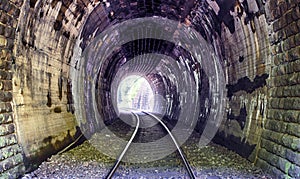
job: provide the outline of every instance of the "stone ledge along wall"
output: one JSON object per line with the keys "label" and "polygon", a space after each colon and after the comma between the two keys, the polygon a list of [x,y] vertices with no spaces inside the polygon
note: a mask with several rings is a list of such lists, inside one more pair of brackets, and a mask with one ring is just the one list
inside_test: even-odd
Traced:
{"label": "stone ledge along wall", "polygon": [[[224,2],[216,0],[215,3],[219,6],[221,10],[217,9],[219,17],[223,18],[222,29],[222,36],[224,48],[224,59],[226,66],[225,72],[227,80],[228,100],[226,119],[223,123],[215,139],[216,142],[226,146],[273,174],[278,178],[300,178],[300,85],[300,19],[300,0],[269,0],[265,1],[261,0],[228,1]],[[221,9],[227,5],[227,11]]]}
{"label": "stone ledge along wall", "polygon": [[13,71],[12,66],[14,62],[13,50],[15,36],[15,32],[17,27],[17,20],[21,11],[19,9],[21,4],[16,1],[11,1],[1,0],[0,7],[0,59],[1,57],[0,66],[0,178],[9,178],[7,177],[15,178],[19,176],[24,173],[25,169],[23,161],[22,150],[18,142],[17,132],[13,111],[13,93],[12,86]]}

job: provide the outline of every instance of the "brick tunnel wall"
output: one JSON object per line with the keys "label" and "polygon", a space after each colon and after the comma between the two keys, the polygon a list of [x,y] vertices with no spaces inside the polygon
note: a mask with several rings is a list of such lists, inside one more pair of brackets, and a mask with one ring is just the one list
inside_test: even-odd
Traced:
{"label": "brick tunnel wall", "polygon": [[[0,6],[1,10],[0,36],[1,48],[1,94],[0,92],[1,108],[0,148],[1,152],[0,159],[0,178],[9,176],[13,177],[35,168],[44,160],[51,155],[61,150],[75,140],[80,134],[76,124],[73,105],[73,99],[71,94],[72,88],[71,80],[69,78],[69,69],[73,67],[68,63],[71,57],[76,36],[78,32],[75,23],[79,28],[82,24],[80,22],[76,23],[76,18],[70,20],[64,30],[60,31],[57,18],[62,18],[61,3],[55,4],[43,4],[43,1],[15,1],[1,0]],[[69,9],[66,13],[72,14]],[[74,17],[69,15],[69,19]]]}
{"label": "brick tunnel wall", "polygon": [[[259,0],[229,1],[224,4],[219,1],[208,0],[222,22],[222,31],[221,35],[224,60],[226,66],[225,71],[227,83],[228,97],[227,113],[215,141],[224,145],[265,169],[278,176],[285,177],[299,177],[300,145],[300,117],[299,113],[300,99],[299,88],[300,80],[300,54],[299,33],[300,25],[299,0],[269,0],[265,1]],[[81,0],[76,3],[69,1],[63,4],[59,1],[11,0],[1,0],[0,39],[1,56],[0,113],[0,173],[4,175],[24,173],[24,162],[27,170],[34,168],[33,164],[37,164],[50,155],[63,148],[76,138],[75,117],[73,113],[70,76],[70,69],[76,69],[76,64],[72,64],[71,60],[76,39],[85,20],[97,1],[89,1]],[[18,9],[22,9],[19,16]]]}
{"label": "brick tunnel wall", "polygon": [[[19,138],[19,142],[23,149],[24,161],[27,170],[31,170],[52,154],[62,149],[75,140],[80,133],[76,123],[73,106],[72,85],[70,78],[70,68],[73,68],[70,61],[73,51],[73,46],[78,33],[78,28],[82,23],[78,22],[71,11],[73,7],[68,8],[60,2],[54,1],[51,3],[44,1],[34,1],[24,1],[19,19],[18,28],[16,32],[14,53],[15,59],[13,74],[13,82],[14,116]],[[70,18],[67,24],[63,24],[62,19],[66,16]],[[62,24],[66,27],[61,28]]]}
{"label": "brick tunnel wall", "polygon": [[269,39],[271,46],[271,67],[270,78],[268,82],[269,92],[268,97],[267,118],[262,135],[259,154],[257,164],[271,171],[277,176],[286,177],[300,178],[300,85],[300,4],[300,0],[286,1],[276,1],[272,0],[268,2],[269,10],[267,16],[270,30],[269,33]]}
{"label": "brick tunnel wall", "polygon": [[[250,161],[255,162],[259,148],[260,139],[266,120],[266,116],[268,93],[267,80],[269,76],[271,59],[270,54],[270,44],[268,38],[268,25],[265,13],[265,5],[256,1],[245,1],[242,3],[236,3],[226,12],[222,12],[227,19],[231,20],[234,26],[223,24],[222,41],[224,48],[225,73],[227,80],[227,109],[225,119],[214,141],[219,143],[235,151],[244,157],[249,159]],[[218,6],[225,6],[221,4]]]}
{"label": "brick tunnel wall", "polygon": [[1,60],[0,63],[0,177],[8,178],[9,177],[15,178],[24,173],[25,169],[23,162],[22,150],[17,140],[16,125],[14,118],[13,109],[13,83],[12,85],[13,72],[12,65],[14,60],[13,49],[15,36],[15,32],[17,27],[17,20],[19,16],[21,3],[17,1],[1,1],[0,6],[0,56]]}
{"label": "brick tunnel wall", "polygon": [[299,32],[300,26],[299,1],[284,1],[270,0],[268,1],[244,1],[240,3],[235,2],[234,8],[229,12],[235,23],[235,28],[231,29],[223,24],[224,32],[222,36],[224,46],[228,96],[227,116],[216,137],[215,141],[235,151],[279,178],[300,178],[300,114],[299,110],[300,106],[300,68],[300,46]]}

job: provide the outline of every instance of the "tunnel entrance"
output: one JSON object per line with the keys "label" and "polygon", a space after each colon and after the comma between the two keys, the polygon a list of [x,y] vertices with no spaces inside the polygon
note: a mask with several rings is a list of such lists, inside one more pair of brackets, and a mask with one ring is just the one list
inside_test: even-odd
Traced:
{"label": "tunnel entrance", "polygon": [[149,83],[144,77],[137,75],[130,75],[126,77],[120,82],[120,83],[118,87],[117,94],[117,106],[119,111],[126,110],[140,110],[153,111],[154,102],[153,99],[153,95],[154,97],[153,91]]}
{"label": "tunnel entrance", "polygon": [[[182,146],[187,144],[189,160],[201,168],[206,158],[214,163],[204,163],[207,167],[216,166],[234,167],[229,162],[240,165],[240,161],[221,159],[218,163],[213,160],[219,157],[199,152],[208,148],[215,153],[210,142],[222,145],[238,154],[260,167],[273,173],[278,178],[300,178],[299,111],[300,47],[299,43],[300,1],[230,0],[226,2],[222,0],[154,1],[82,1],[55,1],[16,1],[10,0],[0,2],[0,151],[0,178],[18,176],[37,168],[39,164],[53,154],[63,151],[85,137],[91,145],[83,144],[87,148],[96,147],[102,153],[114,159],[120,152],[140,117],[139,134],[135,140],[126,162],[140,162],[139,158],[150,162],[162,160],[173,152],[162,130],[141,111],[148,111],[163,120]],[[171,164],[173,168],[178,166],[175,162],[165,162]],[[82,166],[83,161],[81,157],[78,161],[78,166]],[[82,167],[75,170],[82,172]],[[105,163],[104,159],[99,162]]]}

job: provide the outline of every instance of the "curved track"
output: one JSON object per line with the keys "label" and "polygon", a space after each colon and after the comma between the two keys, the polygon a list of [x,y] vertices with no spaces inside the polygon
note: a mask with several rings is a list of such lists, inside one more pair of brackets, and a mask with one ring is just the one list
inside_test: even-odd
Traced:
{"label": "curved track", "polygon": [[132,113],[136,118],[136,127],[130,139],[122,152],[116,162],[113,167],[110,171],[106,178],[112,178],[113,175],[117,169],[122,159],[127,151],[129,147],[136,135],[139,127],[140,121],[138,115],[132,112]]}
{"label": "curved track", "polygon": [[[142,112],[150,116],[159,122],[168,133],[169,134],[179,153],[187,171],[190,177],[190,178],[194,179],[196,178],[187,159],[184,154],[178,143],[173,135],[166,125],[164,124],[162,120],[161,120],[153,114],[146,112]],[[108,174],[106,178],[112,178],[113,175],[117,169],[122,159],[127,151],[133,140],[136,136],[139,128],[140,122],[139,116],[135,113],[132,112],[132,113],[136,118],[136,126],[134,131],[130,139],[122,152],[116,162],[113,167]]]}

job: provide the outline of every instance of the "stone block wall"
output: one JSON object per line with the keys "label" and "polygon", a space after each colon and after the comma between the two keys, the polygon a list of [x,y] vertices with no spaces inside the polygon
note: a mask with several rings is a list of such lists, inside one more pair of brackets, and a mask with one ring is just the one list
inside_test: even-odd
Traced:
{"label": "stone block wall", "polygon": [[256,164],[270,171],[279,178],[300,178],[300,0],[292,0],[280,1],[270,0],[268,3],[268,11],[267,16],[270,29],[269,31],[270,37],[272,66],[271,67],[270,79],[268,80],[269,92],[269,97],[267,111],[267,118],[261,140],[261,147]]}
{"label": "stone block wall", "polygon": [[12,84],[13,72],[12,66],[14,62],[13,48],[14,44],[15,34],[17,26],[17,20],[19,16],[20,12],[20,8],[21,2],[15,1],[1,0],[0,7],[0,74],[0,178],[16,178],[24,173],[25,169],[23,161],[22,150],[18,143],[17,130],[14,119],[13,106],[13,97]]}

